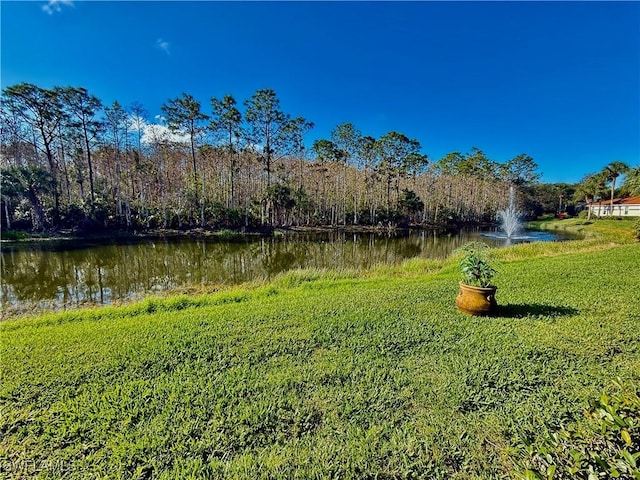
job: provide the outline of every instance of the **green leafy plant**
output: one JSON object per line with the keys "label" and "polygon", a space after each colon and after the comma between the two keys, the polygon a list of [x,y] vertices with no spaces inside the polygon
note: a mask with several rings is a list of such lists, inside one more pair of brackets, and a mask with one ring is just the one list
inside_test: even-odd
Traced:
{"label": "green leafy plant", "polygon": [[603,392],[599,399],[592,399],[584,412],[584,417],[578,421],[545,436],[540,442],[520,446],[525,458],[515,461],[519,469],[517,478],[528,480],[584,478],[584,479],[613,478],[640,479],[640,398],[631,383],[625,384],[619,379],[612,383],[616,392],[609,394]]}
{"label": "green leafy plant", "polygon": [[459,264],[461,275],[461,280],[465,285],[480,287],[491,287],[493,278],[497,272],[491,265],[490,251],[491,249],[486,243],[475,241],[467,243],[455,251],[463,254]]}

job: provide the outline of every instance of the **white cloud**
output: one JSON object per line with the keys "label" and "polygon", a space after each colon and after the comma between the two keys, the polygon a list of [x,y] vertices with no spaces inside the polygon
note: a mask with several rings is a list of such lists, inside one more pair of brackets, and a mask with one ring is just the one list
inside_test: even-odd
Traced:
{"label": "white cloud", "polygon": [[73,0],[49,0],[47,4],[41,7],[44,12],[52,16],[55,12],[61,12],[62,6],[73,7],[74,5]]}
{"label": "white cloud", "polygon": [[170,43],[165,40],[161,39],[163,38],[158,38],[156,42],[156,46],[163,51],[168,55],[170,55]]}
{"label": "white cloud", "polygon": [[[189,144],[190,140],[189,135],[183,133],[171,131],[166,125],[166,119],[160,115],[156,115],[155,119],[157,123],[149,123],[143,120],[140,120],[140,124],[142,132],[141,142],[146,145],[151,145],[159,143],[170,142],[174,143]],[[133,117],[130,119],[132,128],[137,128],[137,121]]]}

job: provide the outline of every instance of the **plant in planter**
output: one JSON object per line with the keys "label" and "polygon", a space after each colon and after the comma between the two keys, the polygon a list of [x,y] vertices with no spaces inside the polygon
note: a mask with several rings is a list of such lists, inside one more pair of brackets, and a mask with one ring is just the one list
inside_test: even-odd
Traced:
{"label": "plant in planter", "polygon": [[497,287],[492,284],[493,278],[497,272],[491,264],[490,253],[490,248],[485,242],[469,242],[455,251],[463,254],[459,264],[461,273],[460,290],[455,302],[458,309],[466,313],[474,315],[486,315],[495,310],[497,306],[495,295]]}

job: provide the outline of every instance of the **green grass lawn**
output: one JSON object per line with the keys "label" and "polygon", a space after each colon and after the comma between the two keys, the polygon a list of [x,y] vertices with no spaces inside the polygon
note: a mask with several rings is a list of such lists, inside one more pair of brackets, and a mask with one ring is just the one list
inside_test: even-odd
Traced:
{"label": "green grass lawn", "polygon": [[509,478],[521,446],[581,416],[585,405],[618,377],[633,385],[640,385],[640,245],[615,221],[581,225],[587,234],[586,239],[563,244],[529,244],[499,251],[498,317],[474,318],[456,311],[457,275],[454,259],[441,262],[412,260],[399,267],[385,267],[369,272],[292,272],[268,285],[238,288],[207,296],[152,299],[127,306],[83,310],[6,321],[0,324],[2,360],[0,435],[0,474],[10,478],[474,478]]}

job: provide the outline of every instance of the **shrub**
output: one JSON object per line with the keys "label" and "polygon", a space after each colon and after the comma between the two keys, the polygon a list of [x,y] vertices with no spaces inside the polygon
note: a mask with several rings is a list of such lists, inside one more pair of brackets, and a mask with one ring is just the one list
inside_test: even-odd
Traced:
{"label": "shrub", "polygon": [[377,225],[381,223],[385,225],[390,223],[396,224],[402,220],[402,214],[397,209],[391,208],[385,208],[377,211],[375,221]]}
{"label": "shrub", "polygon": [[1,235],[3,240],[21,240],[27,238],[27,234],[25,232],[12,230],[8,230],[3,232],[2,233]]}
{"label": "shrub", "polygon": [[584,418],[542,438],[539,443],[519,446],[526,454],[526,458],[515,461],[518,469],[516,477],[525,480],[542,479],[560,479],[579,478],[584,479],[613,478],[640,479],[640,398],[631,385],[625,385],[619,379],[613,384],[617,392],[610,395],[603,392],[599,399],[591,400],[584,413]]}

